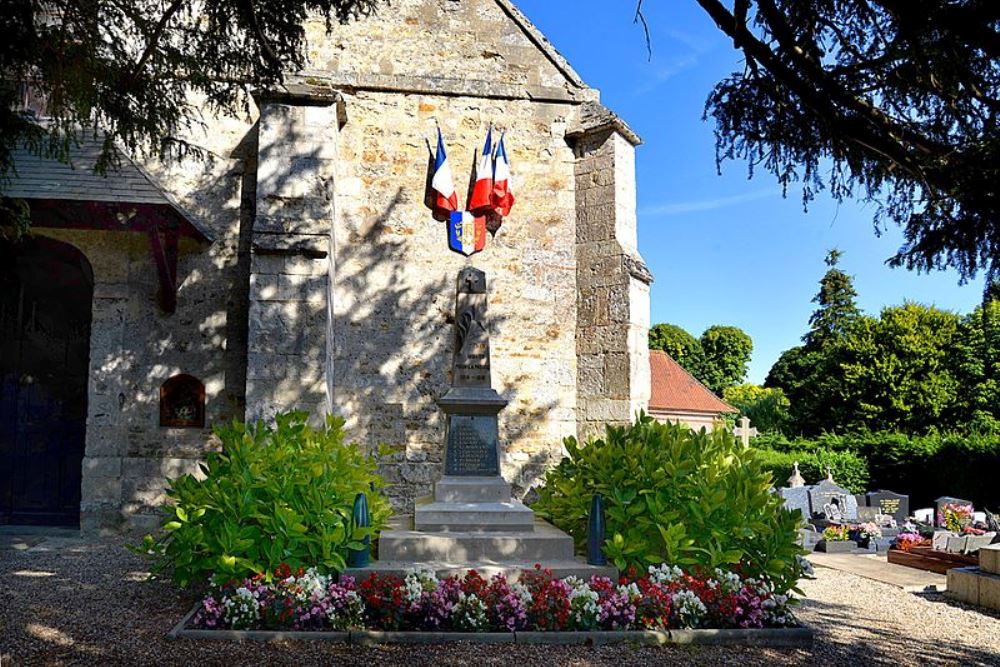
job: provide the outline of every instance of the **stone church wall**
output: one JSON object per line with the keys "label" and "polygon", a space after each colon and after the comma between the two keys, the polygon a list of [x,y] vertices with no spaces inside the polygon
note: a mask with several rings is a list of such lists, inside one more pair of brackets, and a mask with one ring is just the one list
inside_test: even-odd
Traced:
{"label": "stone church wall", "polygon": [[[494,387],[511,402],[499,417],[504,476],[523,494],[561,454],[563,437],[587,433],[601,421],[627,421],[648,394],[645,330],[648,326],[648,275],[635,248],[633,145],[639,141],[624,125],[594,114],[598,93],[585,85],[505,0],[398,0],[380,16],[337,27],[328,39],[319,23],[309,24],[311,66],[282,91],[259,95],[260,119],[214,119],[188,139],[207,150],[207,160],[143,166],[216,237],[205,249],[182,244],[177,312],[166,316],[156,307],[156,273],[145,236],[105,232],[50,231],[84,251],[96,271],[90,398],[82,509],[85,528],[111,527],[125,518],[134,527],[150,527],[167,478],[190,470],[213,443],[208,430],[161,429],[158,422],[158,387],[173,374],[190,373],[206,383],[208,424],[245,415],[251,419],[293,408],[334,411],[346,417],[350,439],[371,450],[384,443],[392,450],[381,462],[396,507],[406,513],[440,474],[445,423],[435,401],[449,386],[455,276],[467,264],[486,271],[489,283]],[[423,202],[436,121],[442,128],[462,201],[490,121],[506,132],[518,203],[486,250],[469,260],[448,250],[445,224],[434,220]],[[587,276],[608,268],[607,280]]]}
{"label": "stone church wall", "polygon": [[175,314],[165,314],[156,303],[159,284],[148,237],[142,233],[46,229],[35,232],[70,243],[82,251],[93,268],[95,284],[91,332],[86,447],[83,468],[81,524],[85,530],[118,529],[124,521],[130,528],[145,529],[153,526],[158,505],[164,502],[165,479],[196,470],[198,461],[212,444],[209,429],[166,428],[159,426],[159,388],[168,378],[181,373],[193,375],[206,385],[206,425],[243,416],[248,252],[240,261],[241,185],[245,171],[238,147],[251,128],[248,124],[231,120],[214,121],[211,132],[190,137],[208,151],[204,160],[189,160],[168,166],[150,162],[144,165],[169,192],[216,237],[206,248],[182,238],[178,263],[178,302]]}

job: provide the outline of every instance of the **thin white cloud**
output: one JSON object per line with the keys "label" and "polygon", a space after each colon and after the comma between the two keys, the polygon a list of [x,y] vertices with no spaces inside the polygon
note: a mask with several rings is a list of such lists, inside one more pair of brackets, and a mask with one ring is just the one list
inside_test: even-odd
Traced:
{"label": "thin white cloud", "polygon": [[682,57],[674,58],[668,61],[666,65],[660,68],[649,77],[645,83],[635,89],[635,94],[641,95],[652,91],[679,74],[696,66],[699,60],[697,56],[693,55],[687,55]]}
{"label": "thin white cloud", "polygon": [[641,208],[638,213],[643,216],[658,217],[665,217],[720,209],[781,195],[776,190],[762,190],[753,192],[724,197],[693,201],[668,203]]}

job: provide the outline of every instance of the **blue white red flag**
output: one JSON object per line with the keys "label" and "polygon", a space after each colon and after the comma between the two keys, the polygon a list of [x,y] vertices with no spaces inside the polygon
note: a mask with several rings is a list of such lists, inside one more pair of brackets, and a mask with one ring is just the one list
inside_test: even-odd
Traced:
{"label": "blue white red flag", "polygon": [[512,191],[511,174],[510,164],[505,147],[505,133],[500,139],[497,149],[494,166],[492,202],[492,207],[499,216],[504,217],[508,216],[515,202],[515,198]]}
{"label": "blue white red flag", "polygon": [[483,215],[493,208],[492,196],[494,187],[493,182],[493,150],[492,125],[488,133],[481,157],[476,170],[476,179],[469,202],[468,209],[477,215]]}
{"label": "blue white red flag", "polygon": [[487,230],[485,217],[477,217],[468,211],[456,211],[451,213],[448,225],[449,245],[453,251],[469,256],[483,250],[485,246]]}
{"label": "blue white red flag", "polygon": [[454,180],[440,128],[438,128],[438,140],[434,170],[431,186],[434,193],[434,202],[432,207],[435,217],[447,219],[451,213],[458,210],[458,195],[454,184]]}

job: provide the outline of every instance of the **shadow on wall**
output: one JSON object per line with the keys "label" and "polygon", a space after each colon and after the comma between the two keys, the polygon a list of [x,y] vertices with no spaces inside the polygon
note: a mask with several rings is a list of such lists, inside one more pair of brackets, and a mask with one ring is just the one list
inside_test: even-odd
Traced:
{"label": "shadow on wall", "polygon": [[207,247],[182,238],[177,268],[178,306],[173,316],[161,312],[156,301],[160,287],[146,234],[129,232],[40,229],[36,232],[63,240],[79,248],[95,266],[86,456],[83,474],[81,513],[86,529],[116,527],[126,515],[136,528],[145,529],[156,521],[157,506],[163,503],[166,478],[197,471],[197,461],[212,444],[210,428],[169,428],[160,426],[160,387],[167,379],[186,372],[206,384],[206,424],[243,417],[245,342],[241,344],[238,332],[246,327],[248,254],[241,222],[246,220],[242,190],[246,170],[240,155],[231,160],[215,158],[166,164],[146,164],[157,182],[170,188],[190,214],[212,229],[216,240]]}
{"label": "shadow on wall", "polygon": [[[383,443],[394,451],[382,460],[381,473],[392,486],[388,491],[398,511],[412,513],[412,498],[431,493],[433,483],[442,473],[446,421],[435,401],[449,389],[454,341],[454,312],[457,272],[437,278],[414,277],[415,266],[408,266],[407,234],[394,231],[397,209],[408,201],[401,187],[384,210],[362,224],[347,224],[351,237],[336,239],[332,365],[335,380],[334,407],[348,418],[349,435],[371,450]],[[519,437],[544,423],[553,405],[538,405],[528,414],[500,413],[501,446],[507,453],[503,473],[523,493],[549,461],[542,455],[511,454],[511,444]],[[493,384],[512,404],[519,393],[517,378],[508,378],[501,384],[494,373]],[[492,310],[489,318],[492,337],[503,328],[505,320]],[[427,223],[441,225],[441,253],[448,253],[444,223]]]}

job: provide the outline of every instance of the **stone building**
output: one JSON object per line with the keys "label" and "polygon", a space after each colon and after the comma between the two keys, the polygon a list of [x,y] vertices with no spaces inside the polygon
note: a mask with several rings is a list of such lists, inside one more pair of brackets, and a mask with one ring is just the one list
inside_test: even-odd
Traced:
{"label": "stone building", "polygon": [[[3,247],[0,370],[4,381],[0,422],[0,522],[81,523],[85,529],[150,526],[167,478],[193,469],[211,443],[211,423],[295,409],[343,414],[352,440],[367,448],[383,442],[396,450],[381,466],[398,509],[404,510],[440,476],[444,420],[434,401],[448,388],[455,275],[468,264],[486,271],[490,285],[494,385],[510,403],[500,419],[504,475],[523,493],[559,455],[565,435],[585,435],[607,422],[626,422],[649,402],[649,273],[637,249],[634,150],[640,141],[509,0],[396,0],[389,11],[326,31],[323,20],[308,23],[309,67],[289,77],[284,88],[255,94],[253,118],[216,118],[185,139],[203,148],[207,158],[168,163],[123,156],[122,169],[104,178],[90,173],[95,147],[86,143],[74,152],[72,168],[18,154],[19,172],[5,194],[26,199],[32,207],[35,235],[25,246]],[[441,126],[461,191],[491,122],[506,132],[518,204],[483,252],[468,258],[448,251],[445,224],[434,221],[423,203],[435,122]]]}

